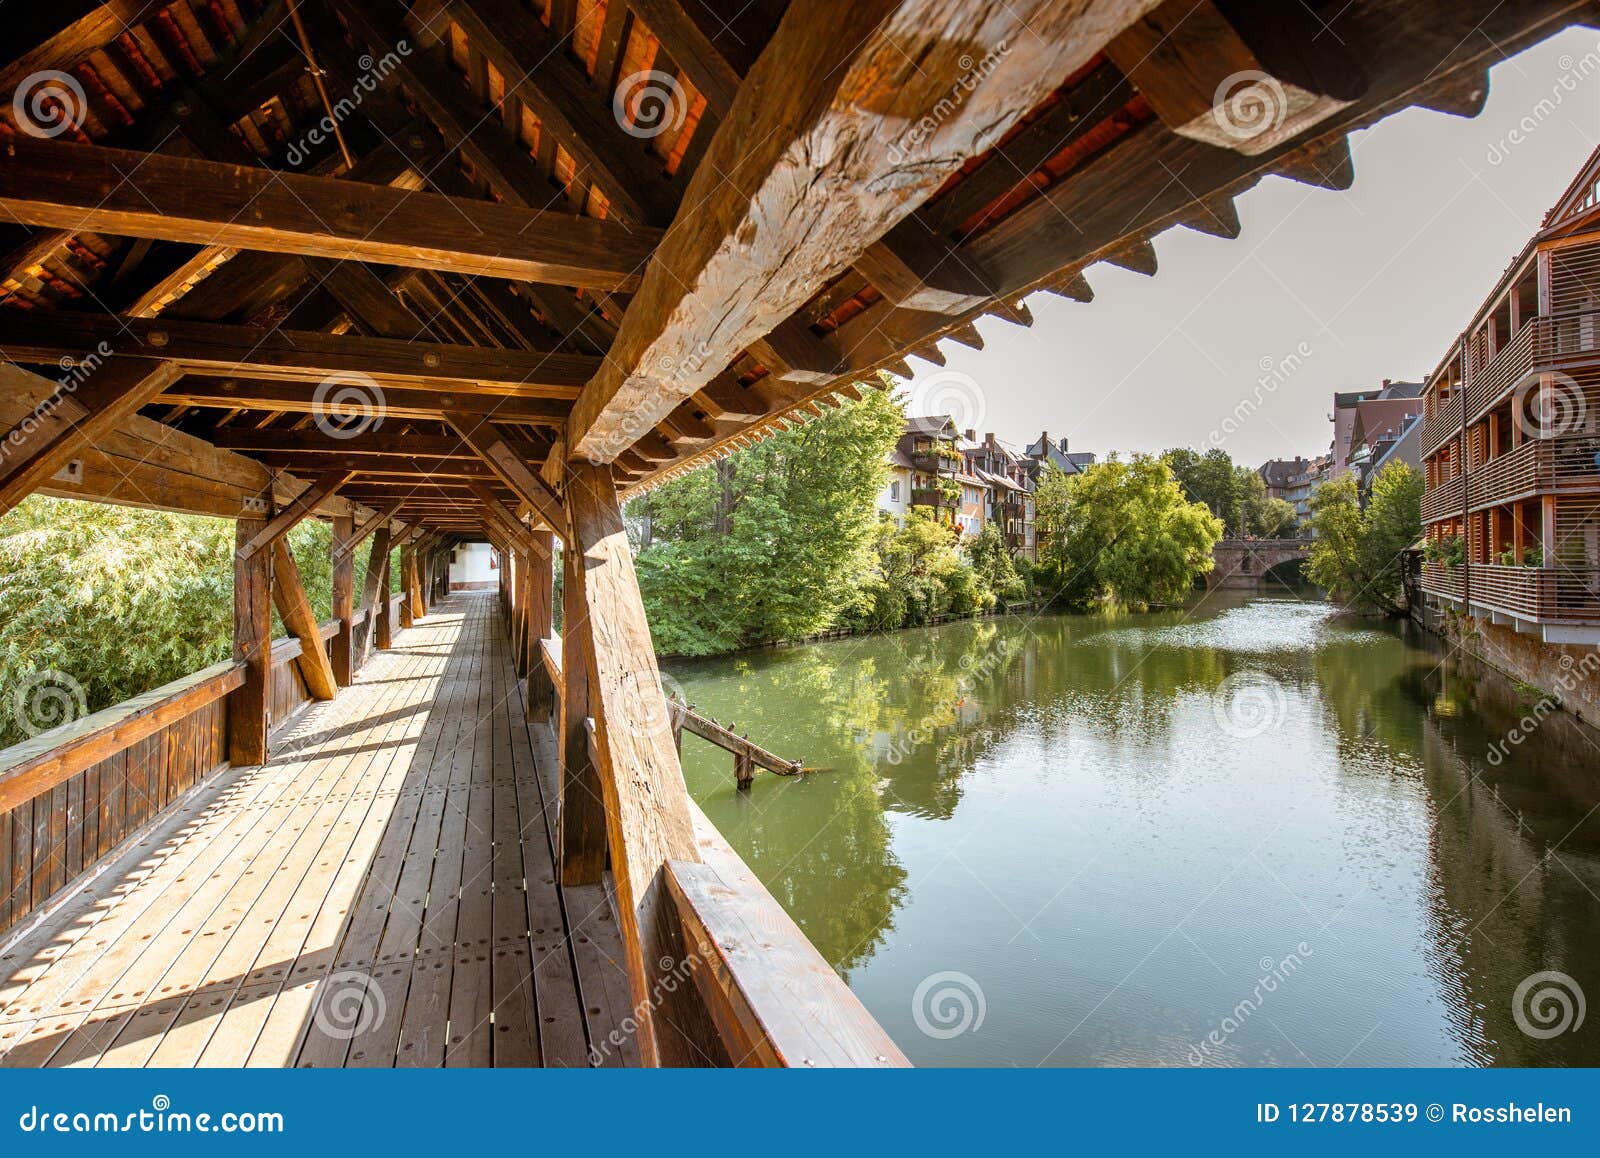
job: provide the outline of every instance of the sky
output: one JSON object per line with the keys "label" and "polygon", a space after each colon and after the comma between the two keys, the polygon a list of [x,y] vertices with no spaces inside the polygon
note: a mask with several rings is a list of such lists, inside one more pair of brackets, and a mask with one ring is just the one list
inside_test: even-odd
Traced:
{"label": "sky", "polygon": [[1600,140],[1600,30],[1572,28],[1493,68],[1485,111],[1472,120],[1412,107],[1351,138],[1356,178],[1350,191],[1329,191],[1270,176],[1236,200],[1243,232],[1231,241],[1176,227],[1154,239],[1160,269],[1152,279],[1100,263],[1086,270],[1096,300],[1084,304],[1041,293],[1026,299],[1035,321],[1030,329],[988,317],[979,322],[982,352],[943,341],[946,369],[912,358],[911,412],[955,411],[958,423],[1021,446],[1045,430],[1078,451],[1155,451],[1174,446],[1221,446],[1243,464],[1328,451],[1332,393],[1428,375]]}

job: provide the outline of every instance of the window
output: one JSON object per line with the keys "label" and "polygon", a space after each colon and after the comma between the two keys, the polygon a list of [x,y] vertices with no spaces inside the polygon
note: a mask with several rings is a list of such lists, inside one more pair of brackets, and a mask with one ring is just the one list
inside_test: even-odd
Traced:
{"label": "window", "polygon": [[889,499],[893,502],[897,502],[901,500],[900,480],[891,480],[889,487]]}

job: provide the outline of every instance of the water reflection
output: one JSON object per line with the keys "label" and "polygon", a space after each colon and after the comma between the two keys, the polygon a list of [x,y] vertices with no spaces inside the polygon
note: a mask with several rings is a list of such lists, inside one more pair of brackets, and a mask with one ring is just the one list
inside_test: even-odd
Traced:
{"label": "water reflection", "polygon": [[[1558,969],[1599,995],[1600,879],[1596,733],[1563,715],[1546,715],[1525,742],[1488,754],[1531,707],[1517,686],[1471,667],[1407,628],[1342,622],[1311,600],[1217,598],[1197,608],[1142,616],[986,620],[671,667],[696,704],[782,754],[828,770],[792,782],[763,776],[750,793],[737,793],[727,755],[686,736],[684,766],[697,800],[916,1062],[927,1064],[1597,1064],[1600,1034],[1592,1024],[1545,1039],[1521,1032],[1510,999],[1529,974]],[[988,1009],[981,1029],[946,1039],[923,1034],[911,1003],[919,982],[940,970],[966,973],[982,988]],[[1263,693],[1266,714],[1242,727],[1229,698],[1241,680]],[[1292,955],[1300,964],[1277,983],[1278,966]]]}

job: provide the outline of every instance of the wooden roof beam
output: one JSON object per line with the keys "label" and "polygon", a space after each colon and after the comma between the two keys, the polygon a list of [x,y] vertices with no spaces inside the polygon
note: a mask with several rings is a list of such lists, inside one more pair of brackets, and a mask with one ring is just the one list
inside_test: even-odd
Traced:
{"label": "wooden roof beam", "polygon": [[[559,400],[469,393],[461,389],[411,389],[383,386],[381,404],[364,410],[357,406],[348,411],[353,419],[352,431],[366,422],[369,430],[379,420],[438,421],[446,408],[492,418],[503,423],[560,428],[570,410],[570,403]],[[338,404],[316,398],[316,389],[310,382],[191,376],[169,385],[161,396],[162,401],[197,406],[340,417]],[[252,433],[230,425],[229,429],[245,436]],[[281,436],[292,432],[270,431]]]}
{"label": "wooden roof beam", "polygon": [[452,410],[445,413],[444,418],[462,438],[521,500],[528,503],[549,528],[559,535],[565,535],[565,515],[560,500],[552,489],[505,440],[488,419]]}
{"label": "wooden roof beam", "polygon": [[[659,246],[630,305],[611,353],[576,405],[566,439],[569,456],[608,463],[633,442],[632,432],[652,427],[865,252],[970,157],[985,150],[1104,43],[1153,5],[1147,0],[1087,0],[1065,5],[1044,0],[981,0],[956,6],[940,0],[865,0],[843,9],[825,0],[795,0],[726,116],[684,196],[685,212]],[[977,67],[984,69],[982,83],[969,83]]]}
{"label": "wooden roof beam", "polygon": [[380,263],[611,290],[631,290],[660,236],[658,231],[573,215],[227,164],[23,136],[6,142],[6,163],[0,167],[0,212],[23,224]]}
{"label": "wooden roof beam", "polygon": [[238,549],[238,555],[242,560],[275,543],[313,512],[326,500],[334,495],[352,476],[352,471],[337,469],[317,476],[286,508],[265,524],[260,531]]}
{"label": "wooden roof beam", "polygon": [[199,376],[249,375],[308,383],[347,374],[358,384],[440,389],[523,398],[573,398],[601,361],[594,357],[301,331],[257,328],[173,319],[128,319],[100,313],[56,311],[48,315],[12,316],[20,311],[0,311],[0,354],[15,361],[53,362],[63,356],[80,356],[104,346],[118,354],[163,358]]}
{"label": "wooden roof beam", "polygon": [[1346,108],[1364,93],[1367,80],[1354,58],[1326,28],[1322,18],[1301,5],[1277,5],[1248,0],[1220,6],[1212,0],[1166,0],[1107,44],[1106,54],[1130,78],[1165,124],[1180,135],[1252,156],[1281,145]]}

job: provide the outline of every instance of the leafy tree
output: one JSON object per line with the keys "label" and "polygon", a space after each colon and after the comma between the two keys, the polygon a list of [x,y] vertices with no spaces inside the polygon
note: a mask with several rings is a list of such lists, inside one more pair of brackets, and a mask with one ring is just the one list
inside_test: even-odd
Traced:
{"label": "leafy tree", "polygon": [[1228,453],[1220,448],[1213,448],[1202,454],[1190,448],[1175,448],[1164,453],[1161,458],[1171,471],[1188,500],[1203,504],[1232,530],[1238,527],[1238,510],[1241,496],[1239,470]]}
{"label": "leafy tree", "polygon": [[1406,463],[1396,461],[1387,466],[1374,478],[1367,510],[1362,511],[1359,492],[1354,476],[1347,474],[1319,488],[1311,502],[1315,532],[1307,572],[1312,581],[1328,589],[1336,600],[1397,616],[1403,614],[1401,553],[1420,537],[1422,529],[1420,508],[1423,478]]}
{"label": "leafy tree", "polygon": [[1002,604],[1016,603],[1025,598],[1026,585],[1020,575],[999,527],[994,522],[988,522],[967,548],[968,559],[982,586]]}
{"label": "leafy tree", "polygon": [[1139,454],[1126,463],[1114,456],[1064,480],[1047,474],[1036,496],[1038,510],[1052,528],[1041,561],[1041,584],[1066,603],[1081,606],[1108,599],[1133,607],[1182,599],[1191,589],[1195,579],[1214,565],[1210,551],[1223,532],[1222,523],[1201,504],[1188,500],[1170,468],[1161,459]]}
{"label": "leafy tree", "polygon": [[763,642],[800,637],[826,630],[862,607],[861,583],[869,574],[877,521],[874,498],[886,479],[886,454],[904,429],[901,405],[887,391],[867,390],[860,401],[850,402],[669,484],[628,508],[641,548],[637,566],[656,646],[667,654],[710,654]]}

